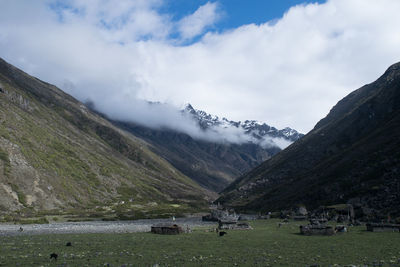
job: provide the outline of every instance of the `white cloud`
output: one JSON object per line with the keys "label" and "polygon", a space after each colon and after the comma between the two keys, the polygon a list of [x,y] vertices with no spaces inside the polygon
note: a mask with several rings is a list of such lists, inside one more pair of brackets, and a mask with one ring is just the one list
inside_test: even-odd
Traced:
{"label": "white cloud", "polygon": [[220,14],[217,12],[218,6],[217,2],[212,3],[208,1],[205,5],[201,6],[192,14],[182,18],[178,24],[178,29],[183,39],[190,39],[199,35],[203,33],[207,27],[211,26],[217,22],[220,18]]}
{"label": "white cloud", "polygon": [[68,1],[57,1],[59,2],[50,1],[50,7],[57,13],[64,24],[79,24],[83,26],[91,26],[93,30],[98,32],[105,41],[123,43],[141,40],[143,37],[157,39],[163,39],[167,37],[172,27],[168,16],[157,13],[156,9],[162,5],[162,0],[120,0],[116,1],[110,0],[72,0]]}
{"label": "white cloud", "polygon": [[[293,7],[280,20],[260,25],[246,25],[223,33],[207,32],[201,40],[190,45],[182,46],[177,45],[207,29],[218,17],[218,3],[209,3],[179,22],[174,22],[168,14],[161,14],[156,10],[164,4],[162,0],[120,1],[70,0],[68,9],[49,8],[46,1],[0,1],[0,56],[35,76],[59,86],[80,100],[92,99],[103,112],[135,121],[151,121],[151,125],[167,124],[177,128],[179,123],[168,111],[160,117],[160,110],[147,108],[141,100],[168,102],[176,107],[189,102],[202,110],[234,120],[254,119],[265,122],[278,128],[289,126],[303,132],[310,130],[318,120],[325,116],[333,105],[351,91],[375,79],[391,64],[400,60],[400,17],[398,13],[400,2],[396,0],[330,0],[323,4],[312,4]],[[171,34],[181,30],[182,40],[170,39]]]}

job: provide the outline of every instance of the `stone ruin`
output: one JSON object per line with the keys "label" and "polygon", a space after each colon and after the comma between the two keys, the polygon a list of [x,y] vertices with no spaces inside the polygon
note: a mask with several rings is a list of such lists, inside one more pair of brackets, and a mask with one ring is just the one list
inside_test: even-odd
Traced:
{"label": "stone ruin", "polygon": [[304,235],[329,235],[327,236],[334,235],[335,233],[335,231],[333,227],[331,226],[327,226],[324,221],[322,223],[320,220],[316,219],[311,219],[309,224],[307,225],[300,225],[300,233]]}
{"label": "stone ruin", "polygon": [[305,206],[299,206],[294,209],[286,210],[282,210],[280,213],[280,218],[288,220],[291,219],[298,221],[303,221],[308,219],[309,212],[307,210]]}
{"label": "stone ruin", "polygon": [[214,206],[210,207],[210,214],[207,215],[202,217],[203,222],[204,221],[214,221],[218,222],[218,229],[223,230],[232,229],[230,230],[237,229],[252,229],[252,228],[248,223],[242,222],[238,222],[240,217],[232,208],[231,210],[225,209],[219,205],[218,206],[214,205]]}
{"label": "stone ruin", "polygon": [[339,223],[343,223],[345,222],[350,223],[354,223],[355,221],[355,214],[353,205],[349,204],[336,204],[338,205],[326,206],[322,206],[317,209],[313,212],[312,217],[316,218],[325,219],[331,221],[333,221]]}
{"label": "stone ruin", "polygon": [[224,221],[233,221],[237,222],[239,218],[239,214],[238,216],[232,208],[231,210],[225,209],[219,205],[217,206],[215,205],[210,207],[210,214],[207,215],[202,217],[202,220],[205,221],[213,221],[217,222],[221,220]]}
{"label": "stone ruin", "polygon": [[248,223],[244,222],[240,222],[232,220],[219,220],[218,223],[218,229],[223,230],[249,230],[253,229]]}
{"label": "stone ruin", "polygon": [[311,222],[307,225],[301,225],[300,228],[300,233],[304,235],[325,235],[329,236],[333,235],[337,233],[346,233],[348,228],[344,225],[336,225],[336,227],[330,226],[325,224],[329,221],[325,218],[313,218],[309,220]]}
{"label": "stone ruin", "polygon": [[297,208],[295,213],[292,217],[292,219],[293,219],[297,221],[302,221],[307,220],[308,216],[308,212],[306,208],[307,207],[301,206]]}
{"label": "stone ruin", "polygon": [[151,226],[151,232],[157,234],[171,235],[175,235],[180,234],[185,232],[182,227],[176,224],[158,224]]}
{"label": "stone ruin", "polygon": [[400,224],[381,223],[368,223],[367,225],[366,223],[367,231],[376,232],[400,232]]}
{"label": "stone ruin", "polygon": [[328,236],[336,234],[332,226],[320,225],[314,225],[308,224],[310,225],[301,225],[300,228],[300,233],[304,235],[328,235]]}

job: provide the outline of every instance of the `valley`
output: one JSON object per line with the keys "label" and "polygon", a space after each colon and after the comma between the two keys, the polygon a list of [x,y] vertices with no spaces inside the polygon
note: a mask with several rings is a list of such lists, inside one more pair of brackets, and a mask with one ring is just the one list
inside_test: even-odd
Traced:
{"label": "valley", "polygon": [[[0,94],[1,106],[0,151],[2,203],[0,207],[3,221],[16,221],[37,216],[74,214],[79,218],[106,219],[133,219],[167,217],[207,211],[208,205],[218,197],[217,192],[223,191],[215,202],[242,212],[253,213],[294,209],[301,204],[312,210],[322,206],[349,204],[355,207],[358,217],[363,219],[384,218],[389,214],[397,218],[399,210],[398,170],[399,160],[398,154],[399,70],[398,64],[392,65],[379,80],[355,91],[342,100],[305,136],[288,127],[282,130],[254,121],[237,122],[211,115],[187,105],[181,114],[194,120],[205,136],[216,134],[223,138],[224,131],[236,131],[245,141],[239,143],[228,139],[218,141],[192,137],[186,133],[167,128],[155,129],[132,122],[109,120],[105,114],[98,113],[93,105],[86,106],[57,88],[28,75],[2,60],[0,66],[1,89]],[[282,140],[291,145],[282,148]]]}
{"label": "valley", "polygon": [[[400,255],[397,248],[400,244],[399,233],[370,233],[365,231],[364,227],[352,227],[348,233],[335,236],[304,237],[298,234],[298,223],[291,222],[278,229],[276,220],[262,220],[250,222],[254,230],[229,231],[225,237],[219,237],[214,231],[209,231],[213,226],[195,227],[192,233],[179,235],[158,235],[150,233],[76,234],[70,234],[2,236],[2,252],[0,256],[0,263],[6,266],[18,264],[25,266],[56,266],[60,264],[71,266],[83,265],[96,266],[108,265],[113,266],[153,266],[157,264],[161,266],[225,266],[229,265],[248,266],[310,266],[314,265],[325,266],[397,266],[400,262]],[[58,261],[49,260],[50,253],[58,253]],[[66,242],[71,242],[73,246],[65,247]]]}
{"label": "valley", "polygon": [[146,266],[154,267],[189,266],[400,267],[400,27],[400,0],[293,0],[289,1],[169,0],[103,0],[43,1],[15,0],[0,2],[0,266],[96,266],[113,267]]}

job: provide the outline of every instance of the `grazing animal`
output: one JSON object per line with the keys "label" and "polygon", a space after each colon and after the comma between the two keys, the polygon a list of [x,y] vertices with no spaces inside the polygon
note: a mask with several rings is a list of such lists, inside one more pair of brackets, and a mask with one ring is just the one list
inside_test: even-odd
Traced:
{"label": "grazing animal", "polygon": [[21,226],[18,231],[21,232],[23,231],[23,228]]}
{"label": "grazing animal", "polygon": [[220,231],[219,234],[219,236],[223,236],[228,233],[224,231]]}
{"label": "grazing animal", "polygon": [[50,254],[50,259],[52,259],[57,260],[58,256],[59,255],[55,253],[51,253],[53,254]]}
{"label": "grazing animal", "polygon": [[338,233],[343,233],[347,232],[347,227],[343,225],[339,225],[335,227],[335,231],[336,233],[340,232]]}
{"label": "grazing animal", "polygon": [[72,243],[71,242],[67,242],[66,245],[67,246],[72,246]]}

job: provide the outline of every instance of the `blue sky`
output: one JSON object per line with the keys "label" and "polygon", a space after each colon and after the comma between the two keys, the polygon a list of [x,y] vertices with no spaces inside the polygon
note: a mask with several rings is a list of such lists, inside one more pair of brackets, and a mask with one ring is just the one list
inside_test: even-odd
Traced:
{"label": "blue sky", "polygon": [[[179,121],[179,108],[188,103],[209,113],[237,121],[258,120],[281,129],[287,126],[306,133],[341,99],[352,91],[378,78],[388,66],[400,60],[400,27],[400,0],[329,0],[325,1],[275,0],[88,0],[45,1],[19,0],[15,1],[0,1],[0,56],[28,73],[54,84],[80,100],[92,100],[101,111],[114,118],[134,121],[153,127],[172,127],[196,135],[196,131]],[[164,113],[146,106],[147,100],[165,103],[169,108]],[[48,3],[56,3],[51,9]]]}
{"label": "blue sky", "polygon": [[[209,4],[215,5],[218,16],[215,21],[204,27],[204,31],[200,33],[192,38],[186,39],[182,42],[179,42],[180,45],[187,45],[192,44],[200,40],[203,35],[208,32],[222,32],[234,29],[247,24],[262,24],[268,22],[272,23],[280,18],[292,7],[298,5],[306,5],[310,3],[323,3],[326,1],[319,0],[246,0],[191,0],[167,0],[156,3],[154,7],[158,12],[170,18],[172,22],[178,22],[184,18],[194,13],[202,6]],[[59,21],[65,23],[65,10],[76,15],[84,16],[87,8],[82,8],[82,6],[74,5],[74,1],[65,1],[55,0],[48,3],[49,7],[56,13]],[[115,21],[109,22],[101,19],[100,24],[107,29],[113,28]],[[179,32],[171,31],[169,37],[173,40],[181,37]],[[151,39],[151,35],[143,35],[139,40],[146,40]],[[116,21],[127,23],[122,16]]]}
{"label": "blue sky", "polygon": [[198,7],[207,3],[208,2],[217,2],[223,14],[221,19],[215,26],[215,30],[224,30],[236,28],[243,25],[252,23],[259,24],[265,23],[265,22],[281,18],[283,15],[290,7],[301,4],[314,3],[321,3],[326,2],[321,0],[316,1],[292,0],[221,0],[217,1],[199,0],[168,0],[165,5],[160,11],[173,15],[174,19],[178,20],[185,16],[194,12]]}

